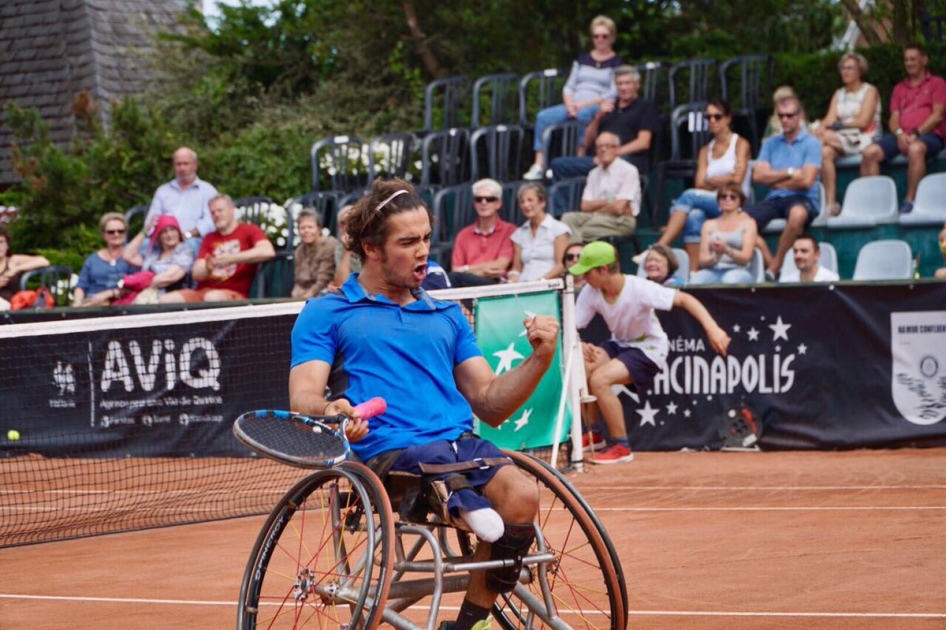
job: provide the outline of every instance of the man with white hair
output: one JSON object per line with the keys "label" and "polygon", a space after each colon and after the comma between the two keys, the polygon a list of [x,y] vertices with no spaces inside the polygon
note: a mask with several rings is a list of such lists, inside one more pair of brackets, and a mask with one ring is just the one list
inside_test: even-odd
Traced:
{"label": "man with white hair", "polygon": [[175,151],[173,158],[175,174],[175,179],[158,187],[144,222],[145,227],[152,225],[157,216],[167,214],[176,218],[188,243],[196,252],[199,248],[201,237],[215,230],[214,223],[210,215],[209,201],[218,195],[217,189],[211,184],[202,180],[197,176],[198,160],[197,153],[187,147],[181,147]]}
{"label": "man with white hair", "polygon": [[514,249],[511,237],[517,226],[499,218],[499,213],[503,203],[502,186],[494,179],[482,179],[472,184],[473,204],[476,215],[475,221],[461,229],[457,234],[453,244],[450,279],[453,286],[477,286],[495,284],[503,279],[512,262]]}

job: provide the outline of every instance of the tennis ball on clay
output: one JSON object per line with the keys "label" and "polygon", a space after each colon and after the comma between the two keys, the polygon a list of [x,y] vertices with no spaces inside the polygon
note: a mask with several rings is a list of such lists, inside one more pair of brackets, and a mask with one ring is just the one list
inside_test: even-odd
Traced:
{"label": "tennis ball on clay", "polygon": [[10,441],[17,441],[20,439],[20,435],[19,431],[12,429],[7,432],[7,439]]}

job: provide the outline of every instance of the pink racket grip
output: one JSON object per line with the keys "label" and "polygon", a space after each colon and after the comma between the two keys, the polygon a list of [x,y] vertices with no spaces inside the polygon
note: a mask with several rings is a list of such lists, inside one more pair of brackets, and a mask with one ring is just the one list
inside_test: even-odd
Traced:
{"label": "pink racket grip", "polygon": [[384,413],[387,408],[387,404],[384,398],[380,397],[374,397],[367,401],[355,406],[354,411],[359,412],[362,420],[367,420],[370,418],[378,416]]}

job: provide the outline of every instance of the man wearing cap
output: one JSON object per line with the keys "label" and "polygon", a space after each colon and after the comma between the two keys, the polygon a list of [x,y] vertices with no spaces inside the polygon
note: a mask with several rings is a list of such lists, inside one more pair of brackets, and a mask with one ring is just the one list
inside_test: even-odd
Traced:
{"label": "man wearing cap", "polygon": [[641,395],[652,385],[655,377],[665,368],[669,347],[669,341],[653,310],[669,310],[676,305],[685,309],[704,327],[711,347],[725,357],[730,341],[729,336],[715,321],[703,305],[692,295],[631,275],[621,274],[614,246],[597,240],[584,247],[577,263],[568,269],[571,274],[584,277],[586,285],[578,297],[575,310],[576,324],[579,329],[585,328],[597,313],[604,318],[612,337],[599,346],[588,343],[582,343],[589,392],[597,397],[597,406],[606,425],[608,445],[593,456],[592,463],[609,464],[632,461],[633,457],[630,447],[621,403],[611,389],[613,385],[633,385]]}

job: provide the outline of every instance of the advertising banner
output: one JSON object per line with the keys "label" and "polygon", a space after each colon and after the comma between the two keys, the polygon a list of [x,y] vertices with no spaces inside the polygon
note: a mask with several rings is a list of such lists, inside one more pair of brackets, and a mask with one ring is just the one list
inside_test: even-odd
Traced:
{"label": "advertising banner", "polygon": [[[495,374],[499,375],[515,367],[533,352],[522,323],[526,319],[537,314],[554,316],[561,321],[558,291],[481,299],[477,301],[475,326],[479,346]],[[554,442],[554,430],[563,392],[561,343],[553,363],[528,401],[496,430],[478,421],[476,429],[480,435],[501,447],[517,450],[550,445]],[[570,424],[566,415],[559,441],[565,441]]]}

